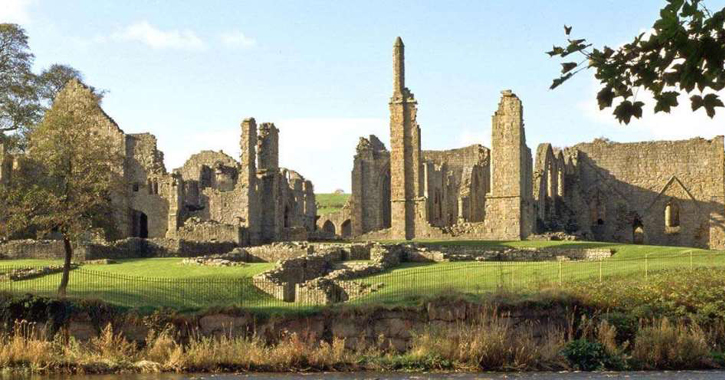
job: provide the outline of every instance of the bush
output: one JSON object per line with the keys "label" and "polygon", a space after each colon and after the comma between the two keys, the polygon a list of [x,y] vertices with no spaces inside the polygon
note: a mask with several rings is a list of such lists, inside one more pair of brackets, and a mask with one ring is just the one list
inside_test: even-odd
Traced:
{"label": "bush", "polygon": [[609,354],[607,353],[604,345],[598,342],[591,342],[585,339],[580,339],[569,342],[562,351],[562,352],[572,367],[579,370],[590,371],[607,368],[610,358]]}

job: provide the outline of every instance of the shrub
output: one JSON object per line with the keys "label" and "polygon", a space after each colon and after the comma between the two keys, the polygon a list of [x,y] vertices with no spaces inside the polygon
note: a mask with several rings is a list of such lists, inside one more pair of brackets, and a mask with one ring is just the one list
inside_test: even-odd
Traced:
{"label": "shrub", "polygon": [[663,319],[650,326],[641,328],[635,339],[632,357],[645,369],[677,369],[700,368],[713,366],[705,334],[701,328],[696,324],[688,326],[681,322],[673,325],[668,319]]}
{"label": "shrub", "polygon": [[568,343],[562,351],[563,356],[567,359],[571,366],[576,369],[586,371],[591,371],[606,368],[611,356],[607,353],[604,345],[598,342],[592,342],[585,339],[578,339]]}

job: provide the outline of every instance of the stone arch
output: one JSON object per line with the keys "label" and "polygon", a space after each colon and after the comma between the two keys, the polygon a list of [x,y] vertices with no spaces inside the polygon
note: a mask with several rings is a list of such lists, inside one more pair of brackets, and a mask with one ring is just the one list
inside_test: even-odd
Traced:
{"label": "stone arch", "polygon": [[597,190],[595,194],[591,197],[589,203],[590,215],[591,225],[604,225],[606,221],[606,206],[603,198],[601,192]]}
{"label": "stone arch", "polygon": [[664,213],[665,211],[665,227],[669,227],[672,228],[680,226],[680,208],[679,204],[676,200],[672,199],[666,203]]}
{"label": "stone arch", "polygon": [[632,223],[632,242],[635,244],[644,244],[645,240],[645,231],[644,226],[639,216],[635,216]]}
{"label": "stone arch", "polygon": [[341,224],[340,229],[340,233],[343,238],[347,238],[352,236],[352,227],[351,220],[347,219]]}
{"label": "stone arch", "polygon": [[378,176],[381,205],[381,220],[382,224],[381,228],[390,228],[392,224],[391,219],[391,178],[389,160],[388,163],[382,166]]}
{"label": "stone arch", "polygon": [[133,210],[132,215],[132,236],[140,238],[145,239],[149,237],[149,225],[148,216],[144,213],[140,211]]}
{"label": "stone arch", "polygon": [[327,233],[334,235],[336,234],[336,230],[335,226],[333,222],[329,220],[327,220],[323,223],[322,228],[322,230]]}

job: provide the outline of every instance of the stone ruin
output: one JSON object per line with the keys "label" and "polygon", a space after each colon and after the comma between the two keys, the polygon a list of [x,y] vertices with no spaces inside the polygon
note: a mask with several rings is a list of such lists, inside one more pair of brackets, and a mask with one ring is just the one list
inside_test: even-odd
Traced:
{"label": "stone ruin", "polygon": [[535,158],[526,144],[522,102],[511,90],[505,90],[492,120],[492,149],[478,145],[443,151],[422,151],[421,129],[417,122],[417,102],[405,84],[404,45],[399,37],[393,46],[393,94],[390,101],[390,150],[375,136],[359,139],[352,174],[352,196],[343,210],[319,219],[317,228],[331,234],[353,239],[455,239],[516,240],[536,238],[552,233],[579,239],[660,245],[689,246],[716,249],[725,249],[725,155],[724,138],[628,143],[614,143],[601,139],[563,149],[554,148],[548,143],[539,145]]}
{"label": "stone ruin", "polygon": [[[221,152],[204,151],[190,157],[182,167],[168,172],[153,134],[126,134],[102,109],[97,108],[98,131],[109,137],[125,158],[120,169],[127,187],[112,198],[117,211],[113,217],[120,232],[106,243],[93,243],[84,248],[87,258],[166,255],[192,256],[225,252],[241,246],[334,237],[359,240],[440,239],[514,240],[543,238],[596,240],[725,249],[725,138],[629,143],[615,143],[600,139],[562,149],[541,143],[534,157],[526,142],[522,102],[511,90],[504,90],[491,122],[492,147],[477,145],[441,151],[423,150],[415,96],[406,85],[404,45],[399,37],[393,46],[393,92],[389,103],[390,119],[390,151],[376,135],[360,139],[354,158],[351,199],[340,212],[317,218],[313,184],[298,173],[279,166],[279,131],[273,124],[244,119],[240,132],[241,155],[237,159]],[[50,258],[58,245],[50,241],[36,247],[24,242],[14,245],[0,244],[0,256],[23,257],[19,252]],[[24,174],[21,156],[13,156],[0,142],[0,186]],[[53,106],[65,106],[93,98],[91,91],[77,81],[72,81],[59,94]]]}
{"label": "stone ruin", "polygon": [[[220,151],[203,151],[190,157],[182,167],[168,172],[165,166],[163,153],[157,149],[157,139],[149,133],[127,134],[98,106],[95,117],[99,133],[105,134],[125,159],[119,170],[125,182],[125,188],[119,193],[114,194],[112,201],[116,210],[114,219],[118,234],[106,237],[110,240],[130,238],[153,239],[171,239],[192,242],[225,242],[237,245],[253,245],[285,240],[304,240],[315,230],[316,208],[313,184],[297,172],[279,166],[279,130],[271,123],[262,123],[258,126],[253,118],[245,119],[241,125],[240,135],[241,155],[236,159]],[[54,102],[54,107],[65,107],[69,104],[88,101],[94,94],[86,87],[74,79],[60,92]],[[14,175],[24,175],[21,156],[12,157],[0,144],[0,185],[9,182]]]}

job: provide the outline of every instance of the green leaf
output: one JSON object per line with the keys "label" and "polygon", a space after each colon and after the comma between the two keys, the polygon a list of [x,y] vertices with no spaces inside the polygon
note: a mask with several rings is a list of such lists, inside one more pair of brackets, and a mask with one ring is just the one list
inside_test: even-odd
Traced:
{"label": "green leaf", "polygon": [[564,49],[562,47],[554,46],[553,46],[552,50],[545,53],[547,54],[551,57],[564,53]]}
{"label": "green leaf", "polygon": [[574,62],[567,62],[565,63],[561,63],[562,67],[561,73],[564,74],[572,70],[578,66],[578,64]]}
{"label": "green leaf", "polygon": [[605,108],[611,107],[614,96],[614,92],[610,86],[606,86],[606,87],[599,91],[597,95],[597,99],[600,111]]}
{"label": "green leaf", "polygon": [[660,112],[664,112],[669,113],[672,107],[678,106],[678,93],[673,91],[668,91],[654,97],[657,102],[654,108],[654,113]]}
{"label": "green leaf", "polygon": [[691,101],[691,105],[692,111],[696,111],[698,109],[703,106],[703,99],[701,96],[697,95],[693,95],[690,99]]}
{"label": "green leaf", "polygon": [[706,111],[707,115],[712,119],[715,115],[715,107],[723,107],[725,106],[716,94],[709,94],[704,97],[703,101],[703,105]]}
{"label": "green leaf", "polygon": [[567,80],[572,77],[573,73],[569,73],[559,78],[553,80],[553,82],[549,89],[552,90],[564,83]]}
{"label": "green leaf", "polygon": [[634,111],[633,105],[630,101],[626,100],[618,105],[613,112],[615,116],[620,123],[629,124]]}

